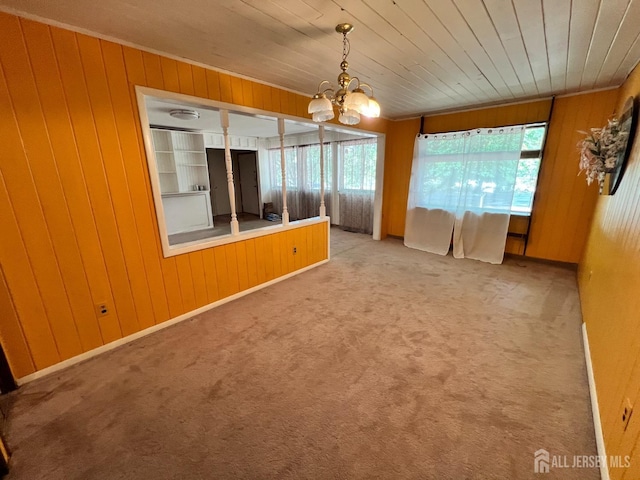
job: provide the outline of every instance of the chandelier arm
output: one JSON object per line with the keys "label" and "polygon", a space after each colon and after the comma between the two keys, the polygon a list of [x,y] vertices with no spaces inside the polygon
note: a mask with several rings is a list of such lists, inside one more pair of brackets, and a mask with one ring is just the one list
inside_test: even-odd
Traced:
{"label": "chandelier arm", "polygon": [[366,87],[371,90],[371,95],[369,96],[373,97],[374,96],[374,92],[372,87],[369,84],[362,82],[360,84],[359,82],[359,87]]}
{"label": "chandelier arm", "polygon": [[[322,80],[318,86],[317,92],[320,93],[324,93],[328,90],[332,90],[333,86],[332,88],[331,82],[327,80]],[[325,83],[329,85],[329,88],[321,92],[321,88],[324,83],[325,85]]]}
{"label": "chandelier arm", "polygon": [[323,90],[318,89],[318,93],[323,93],[332,92],[332,94],[335,90],[333,86],[330,81],[326,80],[321,83],[327,83],[328,85],[328,87]]}
{"label": "chandelier arm", "polygon": [[352,77],[351,77],[349,81],[345,87],[345,90],[348,90],[351,83],[355,80],[357,81],[357,85],[356,88],[359,88],[361,84],[360,79],[356,76]]}

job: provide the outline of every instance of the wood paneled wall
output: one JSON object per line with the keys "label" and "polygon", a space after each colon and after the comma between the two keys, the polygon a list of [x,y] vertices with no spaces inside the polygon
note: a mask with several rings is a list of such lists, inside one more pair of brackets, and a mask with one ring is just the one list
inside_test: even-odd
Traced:
{"label": "wood paneled wall", "polygon": [[408,194],[415,140],[420,128],[420,118],[401,121],[395,121],[389,122],[386,144],[384,172],[383,209],[381,232],[382,239],[387,235],[404,236]]}
{"label": "wood paneled wall", "polygon": [[[640,245],[640,132],[636,128],[636,137],[626,172],[615,196],[600,196],[597,200],[597,205],[589,233],[584,256],[579,268],[579,282],[583,316],[587,328],[607,455],[632,455],[631,467],[627,470],[617,468],[609,470],[612,479],[640,479],[640,373]],[[628,96],[640,96],[640,66],[636,68],[620,89],[617,100],[618,112]],[[623,427],[622,413],[627,398],[635,408],[626,432]]]}
{"label": "wood paneled wall", "polygon": [[[307,97],[84,35],[0,13],[0,131],[3,137],[0,152],[0,257],[0,337],[15,377],[21,377],[238,292],[327,258],[327,229],[326,222],[170,258],[162,256],[133,86],[142,85],[306,118]],[[111,307],[108,316],[98,316],[94,305],[105,302]],[[384,131],[386,121],[372,122],[367,127]]]}
{"label": "wood paneled wall", "polygon": [[[531,221],[530,235],[526,255],[538,258],[575,263],[581,258],[597,195],[597,188],[587,188],[583,175],[578,177],[579,154],[576,145],[580,138],[579,130],[584,130],[604,124],[615,108],[617,89],[556,99],[549,129]],[[385,200],[383,218],[383,233],[396,236],[404,236],[406,209],[415,137],[420,127],[419,118],[389,123],[387,143],[392,146],[387,151],[385,174]],[[541,100],[532,102],[425,117],[424,131],[430,133],[453,131],[548,121],[551,100]],[[523,254],[523,240],[508,238],[507,253]]]}
{"label": "wood paneled wall", "polygon": [[587,186],[584,174],[579,175],[579,152],[576,144],[585,136],[579,131],[587,131],[591,128],[604,126],[615,110],[617,89],[564,97],[556,99],[548,133],[531,220],[530,234],[526,255],[537,258],[573,263],[578,263],[582,257],[598,194],[596,185]]}
{"label": "wood paneled wall", "polygon": [[539,100],[537,101],[465,111],[425,117],[424,128],[424,133],[435,133],[466,130],[477,128],[488,128],[520,124],[548,121],[551,100]]}

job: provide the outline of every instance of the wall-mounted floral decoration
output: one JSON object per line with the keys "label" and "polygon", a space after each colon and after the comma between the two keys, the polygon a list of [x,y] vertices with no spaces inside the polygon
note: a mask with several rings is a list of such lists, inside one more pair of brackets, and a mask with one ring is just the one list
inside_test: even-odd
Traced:
{"label": "wall-mounted floral decoration", "polygon": [[622,178],[628,157],[630,153],[633,133],[635,129],[634,98],[630,97],[624,105],[622,113],[619,118],[612,118],[604,128],[592,128],[590,132],[579,132],[588,135],[578,145],[580,152],[580,173],[585,172],[587,184],[598,182],[600,194],[613,195],[617,189]]}

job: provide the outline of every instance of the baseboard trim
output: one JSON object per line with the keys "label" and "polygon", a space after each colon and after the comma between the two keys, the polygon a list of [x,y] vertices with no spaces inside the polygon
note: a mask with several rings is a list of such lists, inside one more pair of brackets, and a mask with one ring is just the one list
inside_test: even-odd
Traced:
{"label": "baseboard trim", "polygon": [[[592,411],[597,448],[597,452],[600,458],[606,458],[606,451],[603,434],[596,387],[591,359],[586,323],[583,322],[582,327],[583,337],[583,341],[587,371]],[[600,472],[601,480],[610,480],[608,468],[608,458],[606,462],[601,462]]]}
{"label": "baseboard trim", "polygon": [[326,259],[321,261],[287,274],[216,301],[186,313],[117,340],[97,348],[20,378],[15,381],[19,386],[67,368],[71,366],[99,355],[136,340],[181,322],[212,309],[292,277],[319,266],[327,263],[330,259]]}

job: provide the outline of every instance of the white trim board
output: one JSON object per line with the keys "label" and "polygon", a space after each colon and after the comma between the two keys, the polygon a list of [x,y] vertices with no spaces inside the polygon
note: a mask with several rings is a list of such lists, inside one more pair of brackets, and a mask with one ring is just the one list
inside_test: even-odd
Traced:
{"label": "white trim board", "polygon": [[[329,258],[287,274],[216,301],[191,311],[122,338],[97,348],[71,358],[23,377],[16,380],[17,385],[20,386],[64,369],[81,362],[89,359],[146,336],[176,324],[224,304],[292,277],[328,262]],[[330,235],[327,236],[329,241]]]}
{"label": "white trim board", "polygon": [[[606,449],[603,434],[596,387],[591,359],[586,322],[582,325],[583,341],[587,371],[594,426],[598,456],[601,458],[606,458]],[[610,480],[608,468],[608,458],[606,462],[601,462],[600,471],[601,480]]]}

